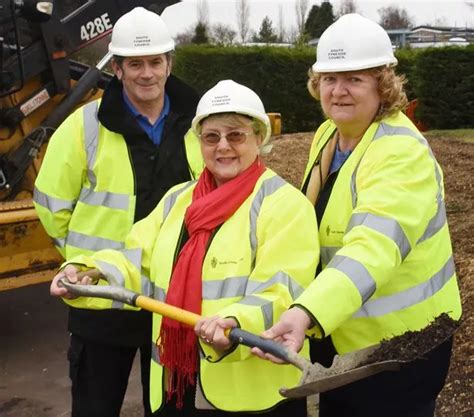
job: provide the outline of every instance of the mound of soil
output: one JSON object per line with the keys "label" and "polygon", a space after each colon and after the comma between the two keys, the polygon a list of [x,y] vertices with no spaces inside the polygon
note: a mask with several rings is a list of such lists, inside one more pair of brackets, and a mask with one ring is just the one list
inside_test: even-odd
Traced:
{"label": "mound of soil", "polygon": [[459,326],[459,322],[452,319],[446,314],[441,314],[429,325],[418,331],[410,331],[403,334],[387,340],[383,340],[378,348],[362,363],[359,366],[365,365],[386,360],[392,360],[409,361],[420,358],[434,348],[453,336],[455,331]]}
{"label": "mound of soil", "polygon": [[[431,138],[426,135],[436,157],[444,172],[446,206],[454,253],[454,257],[463,306],[463,316],[460,326],[455,333],[453,354],[449,374],[445,386],[438,399],[436,417],[466,417],[474,415],[472,400],[474,369],[474,339],[473,335],[474,323],[474,303],[473,299],[474,285],[473,281],[474,269],[474,144],[447,138]],[[300,186],[314,132],[277,136],[273,142],[273,150],[263,157],[266,164],[284,178],[297,187]]]}

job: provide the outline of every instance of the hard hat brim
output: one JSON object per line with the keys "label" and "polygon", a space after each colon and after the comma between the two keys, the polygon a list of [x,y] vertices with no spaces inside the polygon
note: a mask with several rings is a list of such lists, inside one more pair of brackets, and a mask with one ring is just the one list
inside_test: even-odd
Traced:
{"label": "hard hat brim", "polygon": [[262,142],[262,145],[267,143],[271,136],[271,126],[269,117],[265,114],[261,114],[257,115],[255,110],[248,110],[244,108],[237,108],[230,111],[228,109],[224,109],[221,111],[214,111],[210,113],[203,113],[194,117],[191,125],[193,130],[197,135],[198,127],[203,120],[210,116],[218,114],[227,113],[235,113],[247,116],[253,119],[257,119],[264,123],[266,130],[265,135]]}
{"label": "hard hat brim", "polygon": [[391,58],[374,61],[376,60],[352,61],[349,66],[347,63],[332,64],[322,63],[315,62],[312,66],[312,71],[319,73],[344,72],[355,71],[374,68],[384,66],[395,66],[398,64],[398,60],[395,58],[389,57]]}
{"label": "hard hat brim", "polygon": [[138,48],[134,49],[126,48],[120,48],[114,47],[109,43],[109,50],[113,55],[125,57],[147,56],[164,54],[173,51],[175,46],[173,41],[169,43],[156,48],[150,48],[144,49]]}

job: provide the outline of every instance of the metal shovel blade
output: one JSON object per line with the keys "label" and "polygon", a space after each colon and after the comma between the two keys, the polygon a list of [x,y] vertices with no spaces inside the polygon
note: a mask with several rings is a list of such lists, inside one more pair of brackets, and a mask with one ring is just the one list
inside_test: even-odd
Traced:
{"label": "metal shovel blade", "polygon": [[396,371],[400,369],[401,363],[400,361],[391,360],[363,366],[330,376],[323,376],[310,382],[304,383],[293,388],[281,388],[279,393],[283,396],[289,398],[295,398],[306,397],[318,393],[325,392],[376,374],[383,371]]}

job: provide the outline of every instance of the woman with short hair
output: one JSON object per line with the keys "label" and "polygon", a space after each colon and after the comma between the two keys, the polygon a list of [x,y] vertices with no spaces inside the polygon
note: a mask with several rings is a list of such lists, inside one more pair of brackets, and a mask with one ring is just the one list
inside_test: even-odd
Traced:
{"label": "woman with short hair", "polygon": [[127,239],[125,251],[101,251],[90,257],[78,257],[52,280],[52,295],[67,297],[71,295],[58,285],[58,280],[66,277],[72,282],[77,282],[77,269],[98,268],[109,282],[140,292],[142,275],[151,279],[151,297],[204,316],[193,329],[155,314],[153,318],[153,345],[158,339],[151,365],[151,408],[162,416],[202,416],[253,415],[257,412],[269,417],[306,416],[306,399],[289,401],[280,396],[278,389],[283,386],[295,386],[302,373],[294,366],[281,367],[253,356],[247,347],[232,344],[225,334],[226,329],[237,326],[254,333],[260,333],[271,326],[313,280],[319,254],[316,220],[311,205],[302,193],[264,166],[259,156],[260,148],[270,137],[270,124],[261,100],[254,91],[230,80],[220,82],[205,94],[200,101],[192,125],[199,138],[205,168],[198,181],[185,183],[172,188],[148,217],[136,224]]}

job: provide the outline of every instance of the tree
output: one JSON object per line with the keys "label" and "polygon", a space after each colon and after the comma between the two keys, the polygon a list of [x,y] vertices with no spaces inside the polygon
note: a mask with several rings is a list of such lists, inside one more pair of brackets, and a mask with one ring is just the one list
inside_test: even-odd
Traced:
{"label": "tree", "polygon": [[305,21],[306,15],[308,8],[308,0],[297,0],[295,4],[295,8],[297,21],[297,28],[299,35],[299,37],[303,37],[305,28]]}
{"label": "tree", "polygon": [[185,30],[185,31],[178,34],[174,37],[175,43],[178,45],[184,45],[193,43],[193,39],[195,35],[195,27],[190,27]]}
{"label": "tree", "polygon": [[356,0],[342,0],[340,4],[337,12],[337,16],[339,17],[345,14],[352,13],[357,13],[357,7],[355,1]]}
{"label": "tree", "polygon": [[287,42],[291,43],[296,44],[301,40],[297,29],[296,26],[291,26],[286,32],[286,38]]}
{"label": "tree", "polygon": [[220,23],[214,25],[212,29],[213,40],[217,45],[224,46],[228,46],[233,44],[237,34],[238,33],[229,26]]}
{"label": "tree", "polygon": [[238,0],[236,4],[237,25],[241,41],[243,44],[247,40],[250,28],[250,22],[249,24],[250,16],[250,7],[247,0]]}
{"label": "tree", "polygon": [[283,11],[282,5],[280,3],[279,7],[278,24],[278,41],[281,42],[285,42],[286,34],[284,22]]}
{"label": "tree", "polygon": [[395,29],[408,28],[413,27],[413,21],[404,8],[400,8],[396,6],[391,5],[386,7],[379,8],[377,11],[380,17],[379,23],[383,28],[388,29]]}
{"label": "tree", "polygon": [[209,43],[209,38],[206,25],[200,22],[198,22],[195,28],[195,33],[192,39],[192,43],[199,44],[204,44]]}
{"label": "tree", "polygon": [[311,9],[307,19],[305,23],[305,31],[309,36],[311,38],[319,38],[324,31],[328,27],[335,21],[333,10],[331,3],[327,2],[323,2],[320,6],[314,5]]}
{"label": "tree", "polygon": [[197,19],[198,23],[203,23],[208,29],[209,25],[209,6],[207,0],[199,0],[196,6],[197,8]]}
{"label": "tree", "polygon": [[265,16],[265,17],[262,21],[258,34],[254,36],[253,41],[256,42],[272,43],[277,41],[278,37],[273,28],[271,19],[267,16]]}

